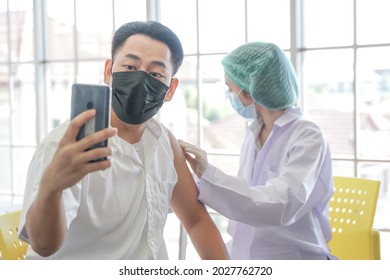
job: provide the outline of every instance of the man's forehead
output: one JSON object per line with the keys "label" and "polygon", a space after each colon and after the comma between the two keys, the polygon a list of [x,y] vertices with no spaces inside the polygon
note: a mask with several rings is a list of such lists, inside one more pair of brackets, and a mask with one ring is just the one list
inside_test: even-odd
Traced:
{"label": "man's forehead", "polygon": [[124,56],[128,53],[135,53],[139,52],[151,55],[158,55],[169,58],[171,57],[171,52],[168,46],[163,42],[152,38],[146,35],[140,34],[136,34],[127,38],[122,47],[117,51],[125,53]]}

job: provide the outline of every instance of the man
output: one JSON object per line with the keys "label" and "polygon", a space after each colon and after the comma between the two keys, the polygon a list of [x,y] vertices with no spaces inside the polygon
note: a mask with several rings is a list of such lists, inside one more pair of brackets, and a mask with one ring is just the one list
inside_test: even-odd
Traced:
{"label": "man", "polygon": [[[181,149],[175,137],[153,117],[164,103],[171,100],[178,85],[178,79],[174,77],[183,59],[183,51],[179,40],[171,30],[159,23],[150,21],[125,24],[116,31],[112,43],[112,57],[105,62],[104,81],[112,86],[112,100],[111,127],[91,135],[79,141],[75,139],[81,126],[94,116],[95,110],[85,111],[71,121],[55,128],[38,147],[29,169],[20,226],[20,238],[30,243],[33,250],[41,256],[53,259],[166,259],[167,255],[163,235],[163,231],[169,207],[175,212],[189,235],[201,258],[206,259],[227,259],[228,255],[220,235],[203,205],[197,201],[197,189],[186,163]],[[92,144],[108,139],[109,147],[86,151]],[[92,160],[106,157],[110,159],[96,162]]]}

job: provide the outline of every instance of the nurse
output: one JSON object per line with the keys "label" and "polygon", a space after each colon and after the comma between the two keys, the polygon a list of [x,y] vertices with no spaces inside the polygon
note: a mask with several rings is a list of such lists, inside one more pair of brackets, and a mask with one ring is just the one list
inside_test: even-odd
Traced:
{"label": "nurse", "polygon": [[208,162],[206,152],[191,144],[180,141],[187,160],[198,179],[199,194],[198,199],[221,214],[230,219],[228,231],[232,238],[228,245],[231,259],[307,259],[319,260],[333,259],[327,244],[331,238],[331,233],[328,215],[328,202],[333,193],[333,185],[331,155],[328,144],[319,126],[304,117],[301,111],[296,105],[298,90],[296,75],[291,63],[282,50],[272,43],[253,42],[242,45],[225,56],[222,62],[225,74],[225,79],[231,104],[240,115],[252,122],[248,128],[241,148],[240,165],[237,176],[230,176]]}

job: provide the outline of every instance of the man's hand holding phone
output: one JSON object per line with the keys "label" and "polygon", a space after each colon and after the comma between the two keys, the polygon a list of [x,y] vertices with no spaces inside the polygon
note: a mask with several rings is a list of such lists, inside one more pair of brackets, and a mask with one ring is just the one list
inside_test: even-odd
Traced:
{"label": "man's hand holding phone", "polygon": [[63,137],[59,143],[56,153],[54,155],[51,163],[44,172],[41,183],[49,190],[62,192],[61,191],[74,185],[82,179],[87,173],[106,169],[111,166],[110,160],[108,158],[111,154],[111,149],[108,145],[108,138],[113,137],[117,132],[117,128],[109,128],[110,108],[110,97],[111,95],[109,87],[97,85],[74,84],[72,88],[71,115],[71,120],[67,129]]}
{"label": "man's hand holding phone", "polygon": [[[56,152],[51,163],[45,171],[42,178],[42,183],[47,186],[53,191],[54,186],[57,191],[61,191],[74,185],[82,179],[88,173],[109,168],[111,164],[108,158],[111,154],[111,147],[103,147],[88,149],[93,145],[116,135],[118,129],[110,127],[91,134],[78,141],[76,139],[80,129],[87,121],[95,117],[96,113],[96,109],[92,109],[83,112],[70,121],[69,126],[60,142]],[[96,159],[106,158],[97,162]]]}

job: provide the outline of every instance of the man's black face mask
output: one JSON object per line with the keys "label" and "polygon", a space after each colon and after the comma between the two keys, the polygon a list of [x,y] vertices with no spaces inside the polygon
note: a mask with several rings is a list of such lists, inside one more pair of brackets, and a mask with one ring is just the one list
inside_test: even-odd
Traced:
{"label": "man's black face mask", "polygon": [[154,116],[159,110],[163,104],[164,99],[169,87],[160,81],[154,78],[144,71],[135,71],[131,72],[118,72],[112,73],[112,105],[115,112],[119,119],[129,124],[142,124]]}

